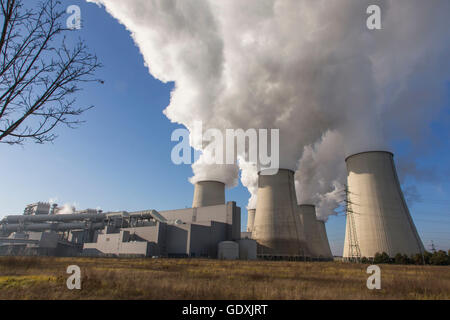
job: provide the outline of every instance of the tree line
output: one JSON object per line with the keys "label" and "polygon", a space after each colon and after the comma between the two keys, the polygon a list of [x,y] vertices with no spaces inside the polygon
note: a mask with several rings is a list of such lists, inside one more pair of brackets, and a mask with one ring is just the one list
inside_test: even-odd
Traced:
{"label": "tree line", "polygon": [[362,257],[360,260],[361,263],[371,263],[378,264],[382,263],[391,264],[401,264],[408,265],[406,264],[423,265],[450,265],[450,250],[447,252],[443,250],[437,250],[439,251],[430,252],[426,251],[422,254],[416,254],[408,256],[409,255],[398,253],[392,257],[385,252],[379,253],[378,251],[373,258]]}

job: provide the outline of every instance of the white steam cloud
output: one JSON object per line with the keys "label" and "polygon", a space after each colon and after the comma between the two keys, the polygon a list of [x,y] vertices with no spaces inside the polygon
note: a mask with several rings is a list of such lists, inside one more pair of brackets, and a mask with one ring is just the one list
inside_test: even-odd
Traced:
{"label": "white steam cloud", "polygon": [[[280,130],[280,167],[297,170],[296,183],[299,202],[311,202],[317,205],[318,216],[324,220],[338,204],[340,189],[345,182],[345,156],[356,152],[389,148],[393,138],[410,140],[414,151],[425,143],[430,122],[438,115],[449,74],[449,43],[448,39],[450,0],[376,0],[382,11],[382,30],[368,30],[366,8],[375,1],[338,0],[243,0],[87,0],[105,6],[106,10],[129,30],[142,54],[151,74],[160,81],[175,81],[170,103],[164,112],[171,121],[182,124],[192,131],[195,121],[203,121],[203,128],[234,129],[263,128]],[[193,166],[194,176],[191,183],[202,179],[217,179],[233,186],[238,176],[237,168],[219,169],[199,163]],[[240,162],[241,180],[252,194],[248,208],[255,206],[256,178],[253,167]]]}
{"label": "white steam cloud", "polygon": [[71,214],[75,213],[75,203],[71,204],[67,203],[65,203],[61,209],[56,212],[56,214]]}

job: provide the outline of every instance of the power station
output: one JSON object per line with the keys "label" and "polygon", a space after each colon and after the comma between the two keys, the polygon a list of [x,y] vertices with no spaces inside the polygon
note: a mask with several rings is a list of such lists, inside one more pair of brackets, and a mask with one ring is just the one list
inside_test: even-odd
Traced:
{"label": "power station", "polygon": [[[315,204],[298,204],[296,195],[293,170],[279,169],[278,173],[268,175],[263,171],[258,173],[258,188],[256,208],[248,208],[247,227],[246,232],[241,232],[241,210],[234,201],[225,202],[225,184],[218,181],[198,181],[194,186],[192,208],[162,211],[155,210],[107,212],[91,209],[80,211],[70,208],[68,215],[66,208],[39,202],[27,206],[23,215],[9,215],[0,221],[0,255],[114,256],[167,257],[197,257],[229,259],[333,260],[324,222],[317,218]],[[345,243],[343,257],[348,260],[374,256],[378,252],[385,252],[392,256],[398,253],[410,255],[423,252],[424,248],[411,217],[399,184],[392,153],[381,151],[357,153],[346,159],[348,178]]]}

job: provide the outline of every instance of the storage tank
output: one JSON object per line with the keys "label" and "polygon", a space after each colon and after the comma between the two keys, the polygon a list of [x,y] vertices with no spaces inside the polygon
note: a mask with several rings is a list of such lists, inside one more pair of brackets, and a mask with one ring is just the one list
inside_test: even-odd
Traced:
{"label": "storage tank", "polygon": [[239,258],[239,245],[237,242],[231,241],[223,241],[218,244],[218,259],[231,260],[235,260]]}
{"label": "storage tank", "polygon": [[221,182],[217,181],[200,181],[195,183],[194,190],[193,202],[192,206],[193,208],[209,206],[225,204],[225,184]]}
{"label": "storage tank", "polygon": [[395,167],[392,153],[384,151],[371,151],[351,155],[346,160],[348,174],[347,179],[348,188],[347,193],[347,208],[346,231],[343,254],[343,258],[373,257],[378,252],[385,252],[392,257],[398,253],[410,255],[424,252],[424,247],[413,222],[402,192]]}
{"label": "storage tank", "polygon": [[247,232],[252,232],[254,221],[256,210],[257,209],[248,209],[247,211],[248,215],[247,220]]}
{"label": "storage tank", "polygon": [[306,243],[302,225],[297,212],[297,203],[294,182],[294,172],[286,169],[280,169],[276,175],[266,175],[259,173],[256,212],[252,232],[252,238],[256,240],[258,244],[258,255],[265,256],[285,256],[304,257],[306,253]]}
{"label": "storage tank", "polygon": [[255,240],[249,239],[240,239],[242,240],[238,240],[239,248],[239,259],[244,260],[256,260],[257,258],[257,244]]}

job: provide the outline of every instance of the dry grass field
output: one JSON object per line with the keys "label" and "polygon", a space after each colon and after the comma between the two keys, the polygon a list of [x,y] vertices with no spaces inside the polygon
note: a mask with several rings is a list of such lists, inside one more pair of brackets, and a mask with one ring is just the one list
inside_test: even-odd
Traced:
{"label": "dry grass field", "polygon": [[[81,258],[23,257],[0,257],[0,299],[223,299],[227,300],[236,299],[450,299],[450,266],[379,265],[382,273],[381,290],[368,290],[366,286],[367,275],[366,270],[368,265],[333,262],[292,262],[270,261],[226,261],[194,259],[143,259]],[[66,281],[69,276],[66,272],[67,266],[72,264],[79,265],[82,273],[82,290],[67,290]]]}

